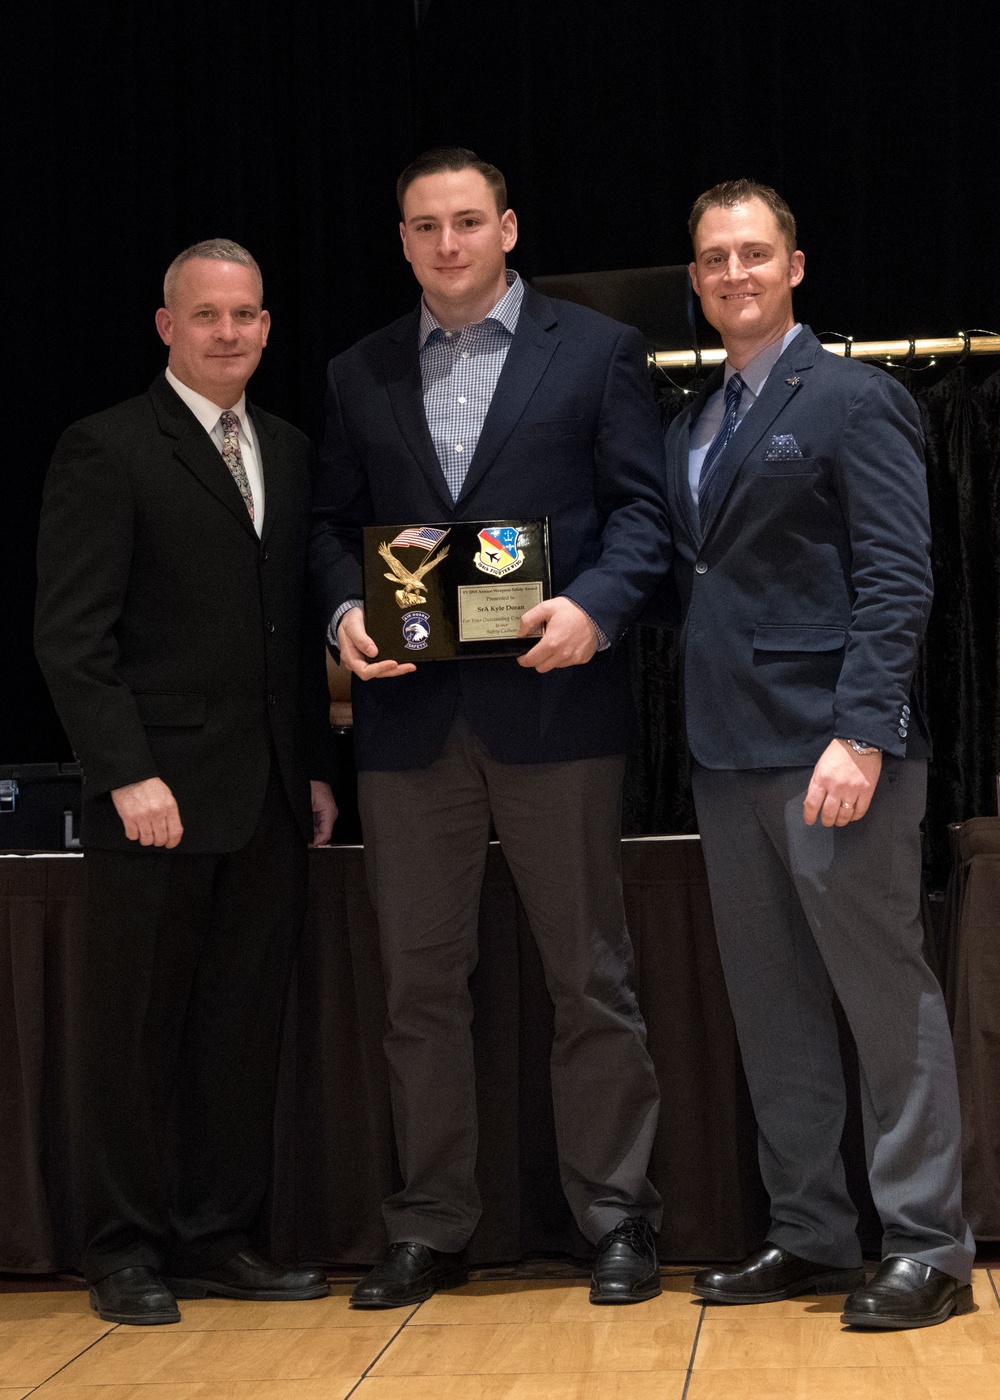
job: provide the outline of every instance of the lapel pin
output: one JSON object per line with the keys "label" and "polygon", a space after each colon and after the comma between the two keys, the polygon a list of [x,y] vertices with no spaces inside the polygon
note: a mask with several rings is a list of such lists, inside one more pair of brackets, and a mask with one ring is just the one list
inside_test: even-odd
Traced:
{"label": "lapel pin", "polygon": [[797,387],[801,382],[800,376],[793,376],[786,378],[785,383],[790,387]]}

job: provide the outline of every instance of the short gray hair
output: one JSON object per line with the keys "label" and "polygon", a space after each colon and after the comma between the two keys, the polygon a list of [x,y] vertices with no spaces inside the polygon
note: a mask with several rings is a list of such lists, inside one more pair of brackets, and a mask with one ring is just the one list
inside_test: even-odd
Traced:
{"label": "short gray hair", "polygon": [[178,275],[182,266],[192,259],[200,258],[231,262],[248,268],[255,274],[260,288],[261,301],[263,297],[262,275],[260,268],[253,256],[242,246],[231,240],[220,238],[213,238],[191,245],[176,256],[166,271],[164,282],[164,305],[169,308],[175,295]]}

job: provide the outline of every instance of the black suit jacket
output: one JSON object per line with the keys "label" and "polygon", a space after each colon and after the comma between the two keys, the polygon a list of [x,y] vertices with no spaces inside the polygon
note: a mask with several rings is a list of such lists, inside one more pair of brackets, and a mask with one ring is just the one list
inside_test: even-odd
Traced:
{"label": "black suit jacket", "polygon": [[719,461],[720,488],[712,516],[703,528],[687,482],[691,423],[722,380],[720,369],[690,408],[669,426],[666,444],[667,487],[675,540],[675,573],[684,611],[684,681],[688,738],[693,755],[705,767],[735,769],[813,764],[833,736],[865,740],[896,756],[926,757],[930,746],[910,688],[932,598],[928,501],[919,416],[912,397],[883,370],[831,355],[805,326],[779,359]]}
{"label": "black suit jacket", "polygon": [[[362,597],[360,526],[549,516],[553,591],[575,600],[616,644],[668,566],[669,541],[662,487],[662,442],[639,332],[582,307],[542,296],[526,286],[520,317],[460,495],[452,501],[425,419],[418,349],[419,310],[361,341],[329,366],[326,433],[321,458],[311,556],[315,587],[329,619],[347,599]],[[458,706],[495,759],[510,763],[567,760],[623,752],[633,711],[624,661],[614,646],[585,664],[541,674],[519,666],[514,658],[423,663],[413,675],[353,684],[356,753],[361,769],[399,769],[427,766],[440,751]]]}
{"label": "black suit jacket", "polygon": [[300,651],[303,628],[305,555],[311,490],[309,442],[286,422],[253,408],[265,493],[263,538],[258,539],[238,489],[212,440],[161,375],[147,393],[71,426],[59,441],[46,483],[38,551],[37,653],[62,721],[84,770],[83,842],[116,850],[130,847],[109,790],[155,775],[174,791],[184,827],[182,851],[227,853],[247,844],[261,811],[273,747],[290,802],[307,840],[312,836],[308,776],[326,777],[320,749],[306,757],[307,723],[320,744],[325,699],[320,682],[304,696]]}

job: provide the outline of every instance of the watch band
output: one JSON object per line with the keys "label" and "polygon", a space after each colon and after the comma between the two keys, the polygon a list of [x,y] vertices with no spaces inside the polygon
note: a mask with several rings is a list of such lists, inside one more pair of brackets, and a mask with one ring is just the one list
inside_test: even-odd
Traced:
{"label": "watch band", "polygon": [[880,747],[868,744],[864,741],[853,738],[843,738],[841,741],[847,744],[859,755],[866,756],[882,752]]}

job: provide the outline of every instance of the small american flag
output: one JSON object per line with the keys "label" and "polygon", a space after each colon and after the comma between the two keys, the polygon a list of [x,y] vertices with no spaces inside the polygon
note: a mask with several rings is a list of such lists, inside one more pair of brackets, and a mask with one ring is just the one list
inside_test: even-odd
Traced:
{"label": "small american flag", "polygon": [[418,547],[429,550],[438,544],[449,531],[429,527],[409,527],[396,536],[391,543],[391,547]]}

